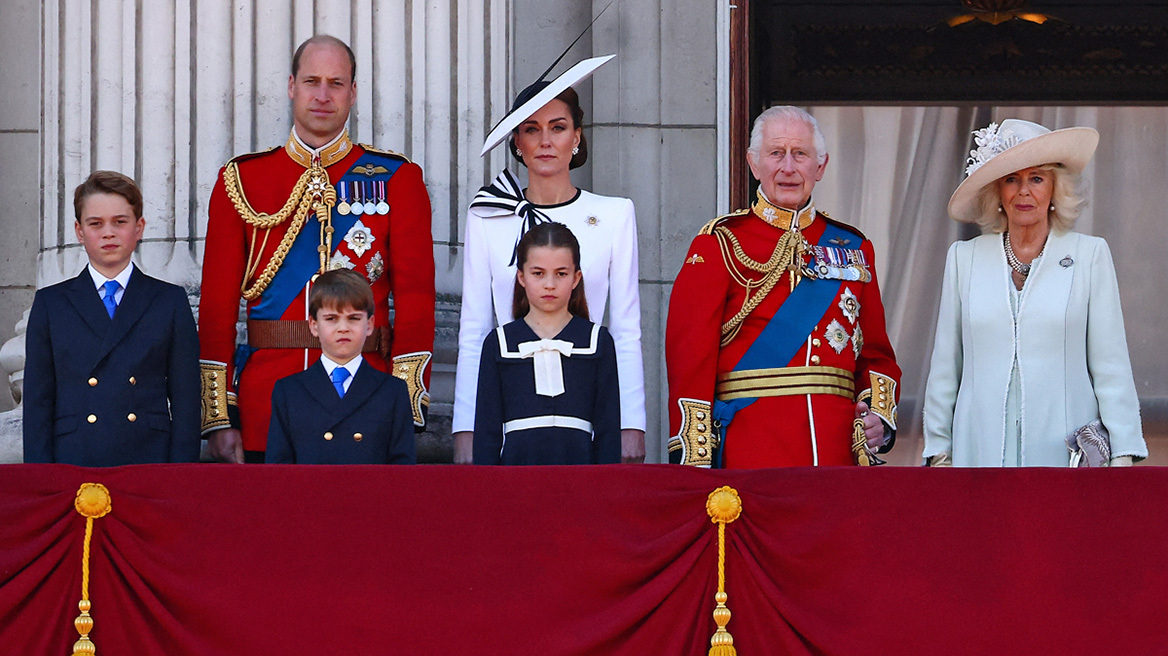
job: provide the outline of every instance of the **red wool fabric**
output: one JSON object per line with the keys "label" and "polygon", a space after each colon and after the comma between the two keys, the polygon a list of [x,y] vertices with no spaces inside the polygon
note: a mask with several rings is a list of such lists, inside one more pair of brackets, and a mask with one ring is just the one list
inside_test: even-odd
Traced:
{"label": "red wool fabric", "polygon": [[70,654],[81,587],[81,555],[85,521],[72,507],[81,483],[98,482],[110,489],[113,512],[95,521],[91,559],[92,638],[100,654],[329,654],[352,653],[481,654],[706,654],[712,633],[718,532],[705,513],[706,496],[722,484],[739,490],[744,515],[727,527],[728,626],[739,654],[1168,654],[1161,635],[1168,601],[1167,532],[1156,504],[1168,494],[1168,473],[1152,468],[1120,470],[956,470],[844,468],[706,471],[668,465],[504,468],[439,466],[391,467],[245,466],[191,464],[88,469],[59,465],[0,465],[0,653],[32,656]]}

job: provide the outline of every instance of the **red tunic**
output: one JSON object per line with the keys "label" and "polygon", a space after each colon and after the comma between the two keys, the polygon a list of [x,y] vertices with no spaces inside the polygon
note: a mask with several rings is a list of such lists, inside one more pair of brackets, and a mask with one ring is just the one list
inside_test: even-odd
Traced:
{"label": "red tunic", "polygon": [[[875,395],[886,394],[883,418],[895,430],[895,400],[900,371],[886,333],[884,313],[879,292],[871,243],[853,228],[832,221],[849,236],[838,241],[841,248],[862,250],[871,277],[869,281],[840,280],[836,295],[793,356],[783,367],[808,367],[813,376],[822,371],[840,370],[854,379],[854,397],[820,393],[761,397],[736,413],[727,428],[722,458],[725,468],[853,464],[851,448],[856,397],[874,387],[872,375],[877,373]],[[747,289],[733,277],[729,265],[746,272],[730,248],[725,255],[713,232],[714,225],[727,227],[750,259],[767,263],[784,231],[751,212],[743,212],[715,221],[694,239],[672,291],[667,322],[666,349],[670,400],[671,460],[679,461],[685,406],[693,406],[690,422],[711,432],[705,409],[715,398],[718,379],[732,370],[790,294],[790,273],[785,274],[760,304],[746,316],[735,338],[720,348],[721,326],[742,309]],[[822,214],[806,215],[810,223],[801,232],[808,243],[817,244],[830,219]],[[858,301],[859,311],[847,311],[849,294]],[[765,274],[751,272],[752,281]]]}
{"label": "red tunic", "polygon": [[[223,167],[210,201],[199,315],[200,352],[203,363],[204,433],[229,426],[225,405],[237,394],[244,449],[264,451],[271,412],[272,390],[277,379],[306,369],[320,358],[320,350],[305,348],[262,348],[251,354],[241,372],[238,388],[234,385],[237,326],[243,287],[251,287],[277,250],[292,221],[291,217],[267,231],[246,223],[228,193]],[[332,237],[333,260],[366,275],[375,296],[374,328],[389,326],[390,297],[395,308],[390,353],[395,365],[393,373],[410,383],[416,426],[424,422],[420,409],[428,403],[429,359],[433,349],[435,292],[431,208],[420,168],[399,155],[370,151],[398,165],[385,185],[384,199],[390,207],[388,214],[366,214],[358,217],[372,239],[366,248],[354,249],[340,229]],[[256,212],[276,214],[285,204],[307,166],[302,148],[293,136],[286,147],[236,158],[239,182],[250,205]],[[307,319],[309,280],[320,266],[316,257],[288,275],[305,281],[286,307],[274,308],[268,291],[246,304],[246,317],[303,321]],[[325,147],[321,160],[334,186],[366,152],[366,147],[349,143],[345,134],[337,146]],[[308,240],[313,249],[322,242],[320,225],[312,214],[294,241]],[[380,353],[365,352],[364,356],[376,369],[390,370]],[[251,250],[254,271],[245,271]],[[421,381],[420,389],[408,378],[411,374]]]}

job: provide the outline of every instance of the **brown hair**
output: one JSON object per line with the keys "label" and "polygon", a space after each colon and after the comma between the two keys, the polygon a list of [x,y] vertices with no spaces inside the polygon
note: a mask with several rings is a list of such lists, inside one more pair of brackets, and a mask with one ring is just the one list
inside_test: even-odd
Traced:
{"label": "brown hair", "polygon": [[143,210],[143,198],[140,189],[132,179],[118,172],[105,170],[100,170],[92,172],[87,179],[74,190],[74,206],[76,222],[80,222],[84,203],[88,197],[99,194],[113,194],[123,197],[132,208],[135,220],[142,218]]}
{"label": "brown hair", "polygon": [[351,72],[350,83],[355,82],[357,64],[353,51],[346,43],[335,37],[325,34],[320,34],[312,36],[299,45],[294,54],[292,59],[291,72],[293,79],[297,76],[300,64],[300,60],[303,52],[309,44],[337,46],[344,49],[347,54],[351,64]]}
{"label": "brown hair", "polygon": [[[570,250],[575,268],[579,272],[581,259],[579,245],[573,233],[564,224],[553,222],[546,222],[538,225],[525,233],[516,247],[516,258],[517,268],[520,272],[525,265],[530,249],[537,247],[566,248]],[[582,277],[573,290],[569,299],[568,310],[571,314],[589,320],[589,314]],[[517,320],[525,316],[531,311],[525,288],[519,283],[517,271],[513,294],[512,316]]]}
{"label": "brown hair", "polygon": [[[553,100],[560,100],[568,106],[574,129],[582,128],[584,114],[579,102],[578,93],[570,86]],[[587,140],[581,131],[578,152],[570,159],[569,170],[578,168],[586,163],[588,156],[588,149]],[[545,81],[528,87],[517,98],[512,110],[513,111],[549,84]],[[516,126],[508,140],[508,147],[511,155],[526,166],[521,156],[516,153],[515,136],[520,128]]]}
{"label": "brown hair", "polygon": [[309,293],[309,312],[311,317],[316,318],[318,311],[326,306],[339,310],[350,308],[365,312],[371,318],[374,312],[375,302],[370,285],[362,275],[352,270],[342,268],[328,271],[318,276]]}

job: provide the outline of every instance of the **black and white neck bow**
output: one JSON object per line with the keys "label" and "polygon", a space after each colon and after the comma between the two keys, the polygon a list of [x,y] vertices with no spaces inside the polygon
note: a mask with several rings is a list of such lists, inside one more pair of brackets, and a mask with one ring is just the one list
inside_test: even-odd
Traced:
{"label": "black and white neck bow", "polygon": [[500,218],[513,215],[518,216],[522,219],[521,227],[509,265],[516,265],[517,249],[519,242],[527,231],[542,223],[553,221],[524,197],[523,191],[518,181],[506,167],[492,183],[481,188],[472,201],[470,207],[476,210],[479,215],[485,218]]}

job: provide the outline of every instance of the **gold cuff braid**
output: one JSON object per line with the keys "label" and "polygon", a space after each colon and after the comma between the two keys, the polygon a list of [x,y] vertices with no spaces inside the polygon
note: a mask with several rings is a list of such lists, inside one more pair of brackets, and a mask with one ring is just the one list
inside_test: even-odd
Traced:
{"label": "gold cuff braid", "polygon": [[685,398],[677,400],[681,410],[681,423],[678,435],[671,437],[669,441],[669,452],[681,450],[681,464],[708,468],[712,466],[714,449],[718,447],[718,437],[714,435],[712,415],[710,402]]}
{"label": "gold cuff braid", "polygon": [[868,403],[870,410],[882,418],[892,430],[896,430],[897,416],[896,392],[897,381],[885,375],[875,372],[869,373],[871,387],[863,391],[857,400]]}
{"label": "gold cuff braid", "polygon": [[425,426],[425,417],[422,410],[429,405],[430,397],[425,385],[424,373],[432,357],[431,352],[413,352],[394,357],[392,363],[392,375],[406,382],[410,398],[410,405],[415,426]]}
{"label": "gold cuff braid", "polygon": [[205,434],[210,431],[231,427],[230,420],[227,406],[236,404],[235,395],[228,392],[226,364],[213,361],[200,360],[201,392],[201,404],[202,410],[201,433]]}

